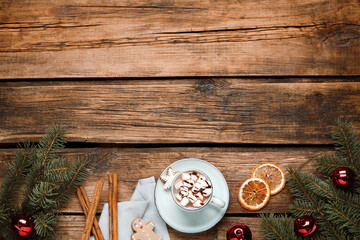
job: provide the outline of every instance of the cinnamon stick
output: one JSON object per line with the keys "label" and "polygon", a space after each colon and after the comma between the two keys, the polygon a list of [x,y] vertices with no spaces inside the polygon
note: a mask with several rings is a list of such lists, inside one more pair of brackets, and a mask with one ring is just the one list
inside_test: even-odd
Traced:
{"label": "cinnamon stick", "polygon": [[108,196],[109,200],[108,200],[109,218],[109,240],[114,240],[113,237],[113,211],[112,204],[113,190],[113,186],[112,175],[110,174],[108,174],[108,184],[109,182]]}
{"label": "cinnamon stick", "polygon": [[109,185],[109,232],[110,240],[117,240],[118,238],[118,220],[117,213],[118,213],[117,209],[118,187],[118,175],[116,174],[110,174],[108,175]]}
{"label": "cinnamon stick", "polygon": [[[77,190],[78,199],[79,199],[81,206],[84,212],[85,216],[88,216],[88,212],[90,204],[89,200],[84,187],[82,186],[80,186]],[[91,230],[96,240],[105,240],[102,233],[97,220],[95,217],[94,222],[94,223]]]}
{"label": "cinnamon stick", "polygon": [[118,239],[118,212],[117,207],[118,189],[118,176],[119,175],[115,174],[113,176],[113,199],[112,197],[113,203],[113,225],[114,223],[113,230],[113,239],[116,240]]}
{"label": "cinnamon stick", "polygon": [[104,179],[99,179],[96,184],[95,190],[94,192],[93,199],[89,207],[88,214],[88,215],[86,219],[85,226],[81,236],[81,240],[88,240],[90,236],[90,232],[93,225],[94,220],[96,212],[96,209],[99,202],[102,190],[103,185],[105,181]]}

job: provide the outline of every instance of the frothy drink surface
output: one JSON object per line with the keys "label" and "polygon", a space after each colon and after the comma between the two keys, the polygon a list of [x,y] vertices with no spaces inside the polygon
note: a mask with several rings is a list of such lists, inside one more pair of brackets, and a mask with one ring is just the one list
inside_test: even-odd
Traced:
{"label": "frothy drink surface", "polygon": [[172,191],[173,191],[176,200],[180,205],[189,210],[193,209],[197,209],[205,205],[209,200],[211,196],[212,192],[212,187],[210,182],[205,175],[199,172],[195,171],[187,171],[178,176],[174,183]]}

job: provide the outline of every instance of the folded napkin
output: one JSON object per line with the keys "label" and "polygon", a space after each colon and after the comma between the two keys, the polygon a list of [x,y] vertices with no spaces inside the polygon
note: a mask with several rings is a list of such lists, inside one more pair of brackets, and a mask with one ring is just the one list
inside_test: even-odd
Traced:
{"label": "folded napkin", "polygon": [[[134,233],[131,227],[132,221],[136,218],[142,218],[146,222],[153,221],[155,224],[154,232],[158,235],[161,236],[163,240],[170,240],[166,224],[162,219],[159,214],[155,205],[155,201],[154,197],[155,189],[156,182],[154,177],[149,178],[139,180],[136,188],[134,192],[130,201],[124,202],[118,202],[118,240],[130,240],[132,234]],[[109,217],[108,204],[105,204],[100,217],[99,221],[99,225],[102,231],[105,240],[109,240]],[[90,240],[95,240],[95,238],[91,236]]]}

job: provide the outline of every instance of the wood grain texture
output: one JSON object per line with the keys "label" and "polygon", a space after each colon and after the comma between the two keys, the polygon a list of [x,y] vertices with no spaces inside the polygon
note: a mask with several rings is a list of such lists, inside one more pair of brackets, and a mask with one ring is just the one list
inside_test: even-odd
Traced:
{"label": "wood grain texture", "polygon": [[[223,174],[228,184],[230,191],[230,203],[227,212],[232,214],[247,213],[270,212],[278,213],[283,212],[289,212],[288,206],[293,200],[287,187],[278,194],[271,197],[267,206],[261,210],[256,212],[252,212],[241,207],[237,200],[237,194],[242,182],[249,178],[253,167],[262,162],[274,162],[285,168],[289,166],[296,167],[301,167],[304,172],[314,172],[314,163],[313,158],[329,151],[329,148],[259,148],[120,148],[102,147],[95,149],[67,149],[66,155],[73,159],[79,156],[86,156],[90,161],[92,170],[84,186],[87,193],[93,193],[96,180],[105,176],[109,173],[117,173],[119,178],[118,195],[118,201],[129,201],[139,179],[145,178],[153,176],[158,179],[162,171],[173,162],[185,158],[200,158],[208,161],[217,167]],[[6,165],[10,160],[14,150],[0,150],[0,177],[6,173]],[[83,213],[77,197],[73,197],[61,211],[65,213]],[[108,192],[104,190],[101,195],[97,212],[100,213],[104,204],[108,202]],[[107,180],[104,185],[104,189],[108,188]],[[93,195],[89,194],[90,202]]]}
{"label": "wood grain texture", "polygon": [[235,0],[136,0],[132,1],[120,0],[70,0],[63,3],[55,0],[2,0],[0,6],[0,78],[48,78],[71,77],[153,77],[176,76],[229,76],[254,75],[359,75],[360,32],[359,16],[360,5],[358,0],[310,0],[306,1],[274,0],[239,1]]}
{"label": "wood grain texture", "polygon": [[[258,218],[250,217],[239,217],[225,216],[218,224],[206,232],[194,234],[187,234],[179,232],[171,228],[168,228],[171,240],[182,240],[186,239],[199,240],[226,240],[226,231],[230,225],[236,222],[240,222],[244,223],[249,226],[252,232],[253,239],[263,239],[262,235],[261,230],[260,222]],[[56,228],[56,232],[63,235],[64,239],[79,239],[81,235],[82,228],[85,223],[85,217],[83,216],[64,215],[64,216],[59,217],[59,221]]]}
{"label": "wood grain texture", "polygon": [[54,123],[61,123],[68,126],[68,141],[106,143],[243,143],[276,144],[331,144],[330,134],[331,126],[338,117],[345,117],[354,122],[355,126],[360,129],[360,82],[323,82],[294,82],[290,83],[274,82],[269,83],[261,82],[242,81],[235,79],[196,79],[194,80],[160,80],[97,82],[72,82],[62,81],[51,83],[43,82],[31,83],[14,82],[0,86],[0,143],[12,143],[27,140],[38,140],[48,126]]}

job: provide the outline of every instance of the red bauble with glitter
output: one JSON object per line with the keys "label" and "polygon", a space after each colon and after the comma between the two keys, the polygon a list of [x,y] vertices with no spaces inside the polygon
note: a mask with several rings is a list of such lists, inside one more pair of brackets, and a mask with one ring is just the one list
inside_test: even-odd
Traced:
{"label": "red bauble with glitter", "polygon": [[317,223],[316,219],[312,216],[308,216],[304,215],[306,216],[302,216],[295,219],[294,224],[294,230],[296,235],[303,237],[311,236],[315,231],[317,227]]}
{"label": "red bauble with glitter", "polygon": [[30,235],[34,229],[34,220],[29,215],[23,214],[25,215],[18,215],[13,218],[11,224],[13,232],[18,236],[23,237],[25,237]]}
{"label": "red bauble with glitter", "polygon": [[349,168],[345,167],[339,167],[334,170],[331,177],[335,185],[339,187],[344,188],[351,187],[354,183],[355,179],[355,175],[353,171]]}
{"label": "red bauble with glitter", "polygon": [[227,231],[227,240],[250,240],[252,239],[252,235],[250,229],[245,224],[239,223],[237,223],[230,226]]}

